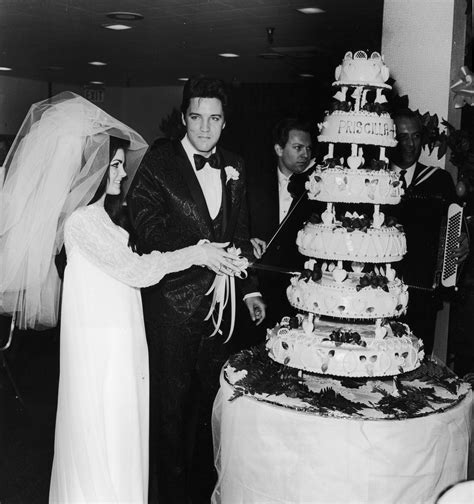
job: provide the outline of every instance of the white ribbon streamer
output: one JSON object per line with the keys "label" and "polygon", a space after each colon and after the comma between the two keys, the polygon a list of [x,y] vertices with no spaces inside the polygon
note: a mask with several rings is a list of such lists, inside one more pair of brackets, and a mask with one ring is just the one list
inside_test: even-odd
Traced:
{"label": "white ribbon streamer", "polygon": [[[235,325],[236,297],[235,294],[235,277],[233,276],[216,274],[216,276],[206,295],[212,294],[211,306],[207,315],[204,320],[209,320],[212,316],[212,322],[214,326],[214,330],[209,337],[214,337],[217,333],[222,334],[220,327],[222,323],[224,310],[230,299],[230,324],[229,333],[224,343],[228,342],[232,336]],[[236,265],[242,269],[238,278],[245,278],[247,275],[246,269],[248,265],[248,259],[240,257]],[[240,254],[240,249],[236,249],[232,247],[228,250]]]}

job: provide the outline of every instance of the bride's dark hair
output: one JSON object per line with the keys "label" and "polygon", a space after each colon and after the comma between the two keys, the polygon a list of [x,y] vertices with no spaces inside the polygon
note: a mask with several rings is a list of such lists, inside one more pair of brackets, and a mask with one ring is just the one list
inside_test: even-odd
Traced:
{"label": "bride's dark hair", "polygon": [[[131,221],[127,207],[124,203],[124,196],[121,189],[120,194],[116,195],[106,194],[104,202],[104,208],[112,221],[117,225],[125,229],[129,234],[129,246],[136,252],[136,236]],[[110,135],[109,146],[109,164],[115,155],[118,149],[123,149],[126,156],[130,141]],[[93,197],[89,203],[89,205],[99,200],[104,194],[106,190],[109,177],[109,169],[107,169]],[[123,168],[126,170],[126,160]]]}
{"label": "bride's dark hair", "polygon": [[[131,220],[126,206],[124,206],[124,196],[121,189],[120,195],[112,195],[106,194],[104,202],[104,208],[112,221],[117,225],[126,230],[129,234],[129,240],[128,244],[132,250],[136,252],[136,234],[131,223]],[[126,156],[130,143],[128,140],[112,136],[109,139],[109,165],[118,149],[122,148]],[[88,205],[92,204],[99,200],[104,194],[106,190],[109,177],[109,169],[108,167],[92,199],[89,201]],[[60,278],[63,279],[64,271],[67,261],[64,245],[61,250],[55,257],[55,262]],[[126,170],[126,161],[123,168]]]}

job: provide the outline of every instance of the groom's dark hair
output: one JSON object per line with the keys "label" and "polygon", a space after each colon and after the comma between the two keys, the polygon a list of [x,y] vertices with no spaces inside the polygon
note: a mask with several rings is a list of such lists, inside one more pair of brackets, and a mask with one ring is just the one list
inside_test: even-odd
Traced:
{"label": "groom's dark hair", "polygon": [[193,98],[215,98],[220,100],[223,108],[224,116],[226,116],[229,110],[229,98],[225,83],[222,80],[214,78],[201,76],[189,78],[183,89],[181,112],[185,115],[189,106],[190,100]]}

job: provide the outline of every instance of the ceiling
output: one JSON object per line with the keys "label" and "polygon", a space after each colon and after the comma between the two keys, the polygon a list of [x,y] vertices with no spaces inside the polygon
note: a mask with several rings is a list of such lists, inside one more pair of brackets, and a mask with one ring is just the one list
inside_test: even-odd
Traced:
{"label": "ceiling", "polygon": [[[107,86],[150,86],[179,84],[178,78],[202,73],[221,77],[230,82],[293,82],[302,78],[299,73],[312,73],[319,82],[331,81],[334,68],[342,58],[346,50],[380,50],[383,0],[113,0],[0,0],[0,66],[12,67],[13,71],[0,74],[62,83],[87,84],[90,80],[102,81]],[[134,28],[124,31],[113,31],[102,28],[101,24],[113,22],[105,14],[119,11],[141,13],[143,20],[125,22]],[[303,7],[320,7],[325,13],[306,16],[295,9]],[[241,57],[225,59],[217,55],[221,52],[235,52]],[[92,67],[87,62],[97,60],[107,62],[106,67]],[[260,53],[279,53],[279,58],[261,58]],[[267,27],[274,27],[273,42],[267,38]]]}

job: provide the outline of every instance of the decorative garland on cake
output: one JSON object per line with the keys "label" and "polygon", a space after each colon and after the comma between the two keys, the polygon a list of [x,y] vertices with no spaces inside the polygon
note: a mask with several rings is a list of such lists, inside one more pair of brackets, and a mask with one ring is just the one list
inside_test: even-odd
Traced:
{"label": "decorative garland on cake", "polygon": [[302,379],[302,373],[295,369],[277,363],[268,357],[265,347],[261,345],[241,352],[231,357],[228,364],[238,371],[247,371],[246,376],[237,381],[234,385],[234,393],[230,400],[234,400],[243,395],[278,395],[283,394],[289,397],[301,399],[310,406],[307,410],[320,411],[342,411],[349,415],[354,415],[366,406],[361,403],[350,401],[330,388],[323,389],[319,394],[310,390],[304,383]]}
{"label": "decorative garland on cake", "polygon": [[[375,113],[379,115],[388,113],[389,107],[386,103],[373,102],[376,92],[372,91],[373,96],[371,98],[368,94],[368,99],[366,103],[361,107],[361,110],[366,112]],[[329,108],[329,112],[341,111],[346,112],[350,112],[354,110],[354,104],[355,100],[351,100],[345,99],[343,100],[333,99],[330,104]],[[351,86],[352,88],[356,88],[358,86]]]}
{"label": "decorative garland on cake", "polygon": [[[306,405],[294,408],[300,411],[314,412],[323,415],[334,416],[335,413],[344,416],[363,416],[361,411],[369,408],[367,404],[348,399],[330,387],[326,387],[318,392],[311,390],[305,383],[304,374],[296,369],[277,363],[268,357],[264,344],[240,352],[229,359],[227,366],[237,373],[246,371],[245,375],[231,384],[234,389],[231,401],[245,395],[254,396],[259,400],[266,401],[269,396],[284,396],[298,399]],[[452,406],[462,400],[467,393],[460,393],[460,386],[465,383],[455,375],[446,367],[426,358],[419,368],[394,379],[374,380],[359,378],[336,378],[343,388],[356,390],[373,382],[373,391],[383,395],[379,401],[370,403],[370,408],[383,414],[386,418],[401,419],[430,414],[421,412],[424,408],[433,411],[432,403],[444,404]],[[441,387],[454,397],[448,398],[437,395],[434,387]],[[391,393],[378,386],[383,381],[394,385]],[[426,383],[427,387],[420,387],[409,384],[415,380]]]}
{"label": "decorative garland on cake", "polygon": [[[369,228],[373,225],[373,220],[368,217],[367,214],[362,213],[361,215],[351,216],[346,214],[337,218],[334,227],[336,229],[344,228],[349,233],[355,231],[355,230],[366,233]],[[384,227],[389,228],[393,227],[402,232],[404,231],[403,225],[399,224],[397,219],[392,216],[386,216]],[[308,220],[309,223],[314,224],[320,224],[323,222],[320,213],[313,212]]]}
{"label": "decorative garland on cake", "polygon": [[[382,171],[390,171],[388,163],[382,160],[372,158],[370,161],[370,164],[365,164],[363,168],[367,170]],[[338,168],[344,165],[344,160],[340,158],[327,158],[318,166],[322,170],[329,169],[338,167]],[[395,187],[399,185],[399,181],[395,181],[391,184]],[[318,182],[322,181],[317,175],[313,178]]]}
{"label": "decorative garland on cake", "polygon": [[392,415],[396,418],[401,419],[407,417],[413,417],[421,410],[425,408],[432,408],[431,403],[443,403],[448,404],[453,403],[451,399],[442,398],[435,395],[435,389],[431,387],[418,388],[407,385],[402,386],[397,384],[398,395],[394,395],[376,386],[373,390],[382,393],[383,397],[376,405],[379,410],[388,415]]}

